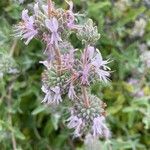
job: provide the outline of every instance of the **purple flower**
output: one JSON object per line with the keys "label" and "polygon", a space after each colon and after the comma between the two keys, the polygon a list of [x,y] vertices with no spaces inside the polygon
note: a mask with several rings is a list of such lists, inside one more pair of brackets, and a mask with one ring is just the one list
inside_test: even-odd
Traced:
{"label": "purple flower", "polygon": [[90,69],[90,65],[88,64],[86,64],[83,69],[82,74],[81,80],[81,84],[85,85],[89,85],[89,81],[88,81]]}
{"label": "purple flower", "polygon": [[50,89],[54,92],[53,103],[56,104],[60,104],[58,103],[62,102],[61,94],[60,89],[61,88],[57,86],[53,88]]}
{"label": "purple flower", "polygon": [[58,31],[58,21],[55,17],[51,19],[46,19],[45,22],[46,26],[51,32],[51,36],[50,43],[56,45],[54,46],[58,46],[58,42],[61,41],[62,41],[62,40],[57,31]]}
{"label": "purple flower", "polygon": [[88,79],[89,77],[91,72],[93,72],[93,71],[97,73],[100,79],[101,80],[105,82],[109,81],[108,80],[109,75],[110,77],[110,73],[111,72],[107,71],[111,69],[106,65],[109,63],[108,60],[103,60],[101,54],[98,50],[91,46],[89,46],[84,50],[83,59],[82,57],[83,61],[83,65],[82,69],[83,68],[81,80],[82,84],[90,84],[88,83]]}
{"label": "purple flower", "polygon": [[43,103],[54,104],[58,105],[61,101],[62,103],[61,93],[60,92],[60,88],[58,86],[51,88],[49,88],[49,89],[44,86],[41,87],[43,88],[41,88],[44,93],[46,94],[44,100],[42,101]]}
{"label": "purple flower", "polygon": [[109,138],[110,136],[110,132],[108,128],[105,123],[105,118],[102,116],[96,118],[95,119],[94,117],[92,129],[93,135],[95,137],[100,137],[104,136],[105,138]]}
{"label": "purple flower", "polygon": [[80,131],[81,133],[82,123],[83,125],[82,119],[77,117],[77,116],[72,115],[67,121],[69,121],[68,126],[67,124],[68,128],[72,129],[73,127],[75,129],[74,134],[75,137],[77,137],[81,136]]}
{"label": "purple flower", "polygon": [[100,52],[99,51],[98,49],[97,52],[97,53],[95,57],[91,60],[91,64],[95,67],[95,71],[98,75],[100,79],[101,80],[105,82],[107,82],[110,75],[110,73],[111,72],[107,71],[111,69],[106,65],[110,62],[107,60],[103,60]]}
{"label": "purple flower", "polygon": [[43,35],[43,39],[46,44],[46,47],[44,53],[48,55],[48,60],[52,63],[54,61],[55,57],[55,50],[52,44],[51,43],[51,39],[48,37],[50,36],[44,33]]}
{"label": "purple flower", "polygon": [[38,16],[38,14],[40,10],[38,5],[38,1],[36,4],[35,2],[34,9],[35,16]]}
{"label": "purple flower", "polygon": [[91,62],[90,62],[94,54],[94,47],[89,46],[89,47],[85,49],[82,57],[83,64],[82,62],[83,66],[83,71],[81,72],[82,74],[81,79],[81,83],[84,85],[89,84],[88,77],[89,79],[91,68]]}
{"label": "purple flower", "polygon": [[73,2],[72,1],[68,1],[66,0],[66,1],[70,8],[69,9],[66,13],[67,21],[67,27],[71,29],[75,28],[75,22],[74,24],[75,20],[75,19],[73,11]]}
{"label": "purple flower", "polygon": [[26,40],[25,44],[28,45],[31,40],[36,36],[38,32],[36,28],[35,30],[34,23],[34,17],[32,16],[29,17],[28,12],[28,10],[23,10],[22,13],[22,18],[23,22],[21,23],[17,26],[16,25],[16,29],[15,32],[16,30],[16,35],[14,36],[19,37],[21,36],[22,38],[20,39],[24,39]]}
{"label": "purple flower", "polygon": [[41,86],[43,87],[41,88],[44,93],[46,94],[42,102],[42,103],[46,103],[51,104],[53,99],[52,97],[52,93],[50,89],[49,91],[45,86]]}
{"label": "purple flower", "polygon": [[69,51],[69,53],[62,55],[62,57],[63,67],[67,69],[72,69],[74,64],[74,51],[76,50],[72,49]]}
{"label": "purple flower", "polygon": [[76,96],[76,95],[73,84],[71,82],[69,89],[68,96],[72,101]]}

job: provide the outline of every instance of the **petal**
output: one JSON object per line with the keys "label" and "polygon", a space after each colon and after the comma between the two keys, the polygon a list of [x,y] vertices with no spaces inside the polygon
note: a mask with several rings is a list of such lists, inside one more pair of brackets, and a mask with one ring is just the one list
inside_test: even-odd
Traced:
{"label": "petal", "polygon": [[47,28],[51,30],[51,32],[57,32],[58,28],[58,22],[56,18],[51,18],[53,19],[46,19],[45,22]]}
{"label": "petal", "polygon": [[28,11],[28,10],[24,9],[22,12],[22,20],[26,22],[26,20],[27,22],[29,18]]}

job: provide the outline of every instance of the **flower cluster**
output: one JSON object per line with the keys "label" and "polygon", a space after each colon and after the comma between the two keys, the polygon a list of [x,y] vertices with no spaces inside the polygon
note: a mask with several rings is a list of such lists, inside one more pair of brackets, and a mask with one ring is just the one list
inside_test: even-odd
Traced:
{"label": "flower cluster", "polygon": [[[34,6],[33,15],[31,16],[28,15],[28,10],[23,10],[22,15],[22,21],[15,28],[15,35],[25,40],[25,44],[28,44],[33,38],[37,38],[41,39],[46,46],[44,53],[47,57],[46,60],[40,62],[45,66],[45,70],[42,74],[42,91],[46,94],[42,102],[51,105],[58,105],[67,99],[73,103],[71,109],[69,108],[71,115],[67,121],[68,123],[68,128],[73,128],[75,137],[90,135],[96,138],[102,137],[109,138],[110,132],[105,122],[105,104],[99,98],[95,96],[90,93],[90,85],[99,80],[103,82],[108,82],[110,74],[110,69],[107,65],[109,62],[109,60],[103,60],[102,56],[99,50],[93,46],[100,37],[96,26],[94,26],[93,22],[90,18],[82,24],[78,21],[78,15],[73,12],[73,3],[70,1],[66,1],[70,9],[66,10],[60,8],[56,8],[54,3],[50,0],[48,0],[47,3],[36,3]],[[82,50],[75,49],[69,41],[70,36],[73,32],[77,37],[84,44],[85,48]]]}

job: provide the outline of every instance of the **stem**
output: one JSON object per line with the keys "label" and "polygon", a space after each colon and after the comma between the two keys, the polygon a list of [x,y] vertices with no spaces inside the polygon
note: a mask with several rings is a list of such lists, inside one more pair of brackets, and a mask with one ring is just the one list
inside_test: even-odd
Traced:
{"label": "stem", "polygon": [[[58,73],[61,74],[61,55],[60,51],[58,47],[55,47],[55,51],[57,63],[58,67],[57,68]],[[52,10],[52,0],[47,0],[48,8],[48,17],[50,18]]]}
{"label": "stem", "polygon": [[82,86],[82,88],[83,96],[86,107],[89,107],[90,105],[88,98],[86,86]]}
{"label": "stem", "polygon": [[59,48],[55,47],[55,51],[57,63],[58,67],[57,68],[58,73],[61,74],[61,54]]}
{"label": "stem", "polygon": [[[8,107],[11,108],[12,107],[11,105],[11,101],[12,97],[11,99],[12,92],[12,88],[13,84],[12,83],[8,89]],[[17,145],[14,133],[12,131],[11,133],[11,137],[13,150],[17,150]],[[9,121],[11,126],[13,126],[12,120],[12,116],[11,113],[8,113],[8,115]]]}
{"label": "stem", "polygon": [[[87,90],[86,86],[82,86],[82,88],[83,96],[86,107],[89,107],[90,105],[88,98],[87,91]],[[83,55],[83,69],[87,63],[87,46],[84,50]]]}
{"label": "stem", "polygon": [[48,15],[50,19],[52,8],[52,0],[47,0],[48,8]]}
{"label": "stem", "polygon": [[10,56],[13,56],[17,45],[17,40],[14,40],[14,41],[10,50]]}
{"label": "stem", "polygon": [[[75,150],[75,147],[73,142],[70,138],[69,136],[67,140],[67,141],[71,148],[71,150]],[[63,131],[65,128],[63,124],[61,122],[60,127]]]}

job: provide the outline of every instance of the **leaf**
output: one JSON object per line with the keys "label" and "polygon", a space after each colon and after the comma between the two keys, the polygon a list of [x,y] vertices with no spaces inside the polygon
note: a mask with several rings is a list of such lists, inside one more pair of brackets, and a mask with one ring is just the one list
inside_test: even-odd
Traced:
{"label": "leaf", "polygon": [[58,128],[58,124],[61,116],[59,115],[61,114],[56,113],[52,115],[51,118],[52,123],[55,130],[59,129]]}
{"label": "leaf", "polygon": [[44,111],[45,111],[46,107],[42,105],[41,105],[32,111],[32,115],[36,115]]}

